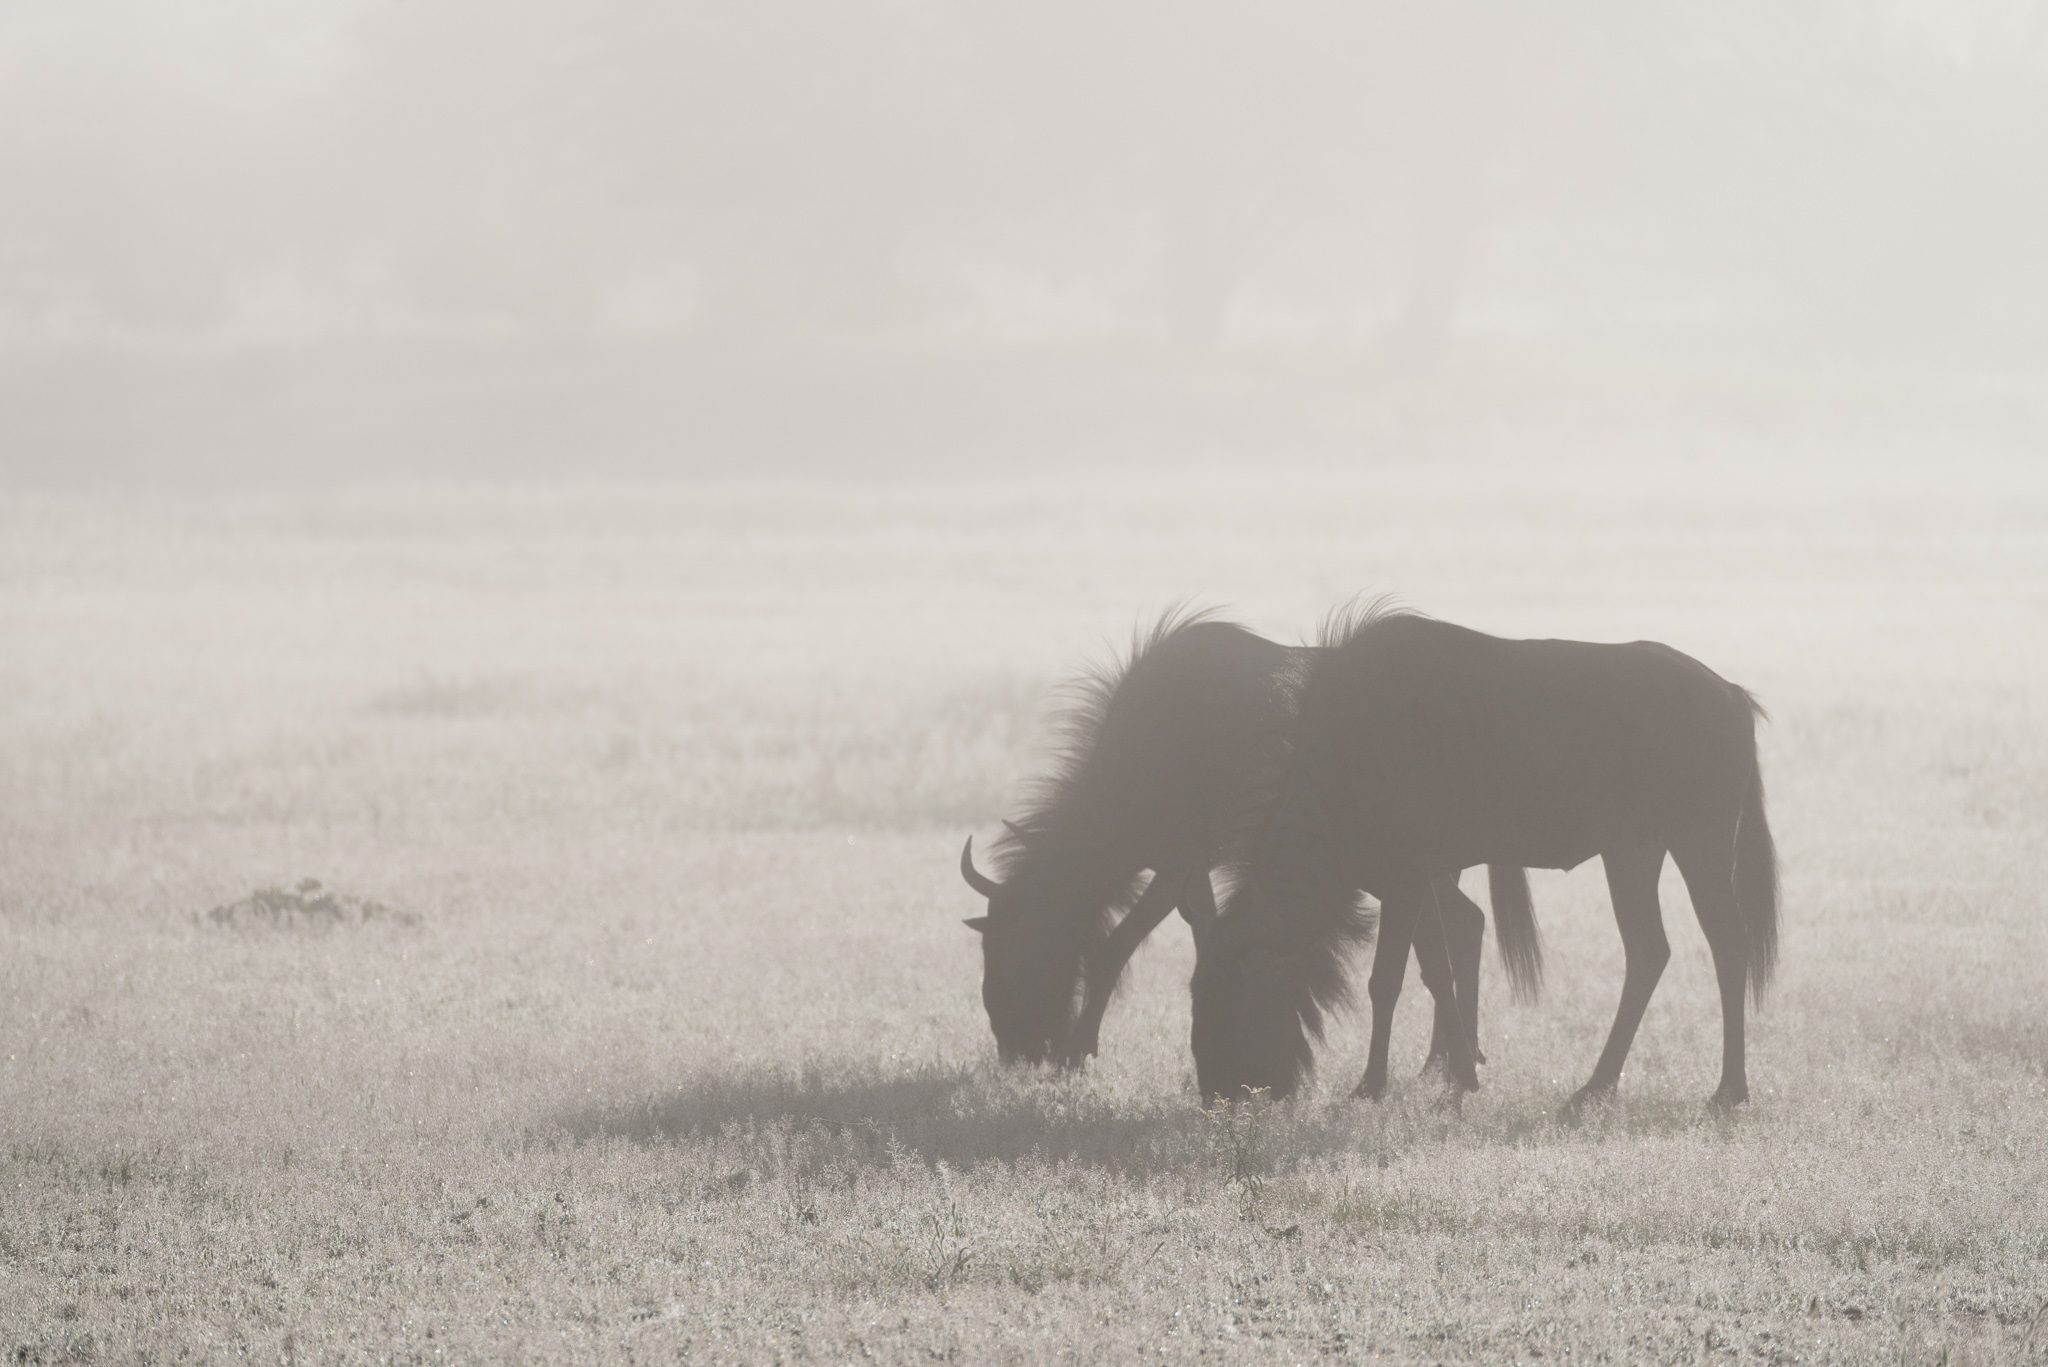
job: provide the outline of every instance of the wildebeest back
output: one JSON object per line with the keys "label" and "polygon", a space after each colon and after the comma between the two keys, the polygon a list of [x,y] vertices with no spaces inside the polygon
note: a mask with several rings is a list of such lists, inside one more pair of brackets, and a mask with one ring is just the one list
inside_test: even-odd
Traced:
{"label": "wildebeest back", "polygon": [[1751,745],[1727,743],[1753,734],[1748,696],[1688,656],[1657,643],[1600,644],[1559,640],[1507,640],[1425,618],[1401,616],[1377,621],[1324,661],[1305,700],[1302,742],[1340,772],[1354,845],[1349,854],[1360,884],[1373,891],[1389,877],[1428,876],[1486,861],[1568,869],[1618,842],[1659,841],[1701,810],[1737,807],[1750,776],[1728,759],[1753,753]]}

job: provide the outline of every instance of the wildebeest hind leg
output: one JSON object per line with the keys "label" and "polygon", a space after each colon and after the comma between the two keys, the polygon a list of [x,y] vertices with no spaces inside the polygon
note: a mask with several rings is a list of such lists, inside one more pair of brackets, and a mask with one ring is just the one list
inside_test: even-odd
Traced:
{"label": "wildebeest hind leg", "polygon": [[1373,1021],[1367,1068],[1352,1096],[1377,1101],[1386,1089],[1388,1047],[1394,1008],[1400,994],[1420,901],[1418,893],[1383,897],[1377,928],[1374,963],[1368,983]]}
{"label": "wildebeest hind leg", "polygon": [[1713,838],[1673,846],[1673,856],[1685,880],[1697,916],[1713,955],[1723,1011],[1724,1049],[1721,1079],[1711,1104],[1719,1108],[1747,1102],[1743,998],[1747,979],[1748,941],[1739,911],[1734,880],[1734,837],[1731,831]]}
{"label": "wildebeest hind leg", "polygon": [[1669,945],[1662,925],[1657,886],[1666,851],[1653,847],[1605,851],[1602,857],[1615,914],[1625,950],[1625,977],[1619,1008],[1608,1039],[1589,1081],[1572,1097],[1568,1108],[1575,1113],[1588,1099],[1614,1091],[1643,1014],[1669,957]]}
{"label": "wildebeest hind leg", "polygon": [[[1173,911],[1182,886],[1181,880],[1159,872],[1113,931],[1086,954],[1084,999],[1062,1062],[1074,1067],[1098,1052],[1100,1023],[1120,976],[1142,941]],[[1198,874],[1206,888],[1207,874]]]}
{"label": "wildebeest hind leg", "polygon": [[[1484,912],[1458,888],[1457,874],[1450,874],[1433,881],[1431,888],[1437,905],[1450,958],[1450,972],[1456,995],[1455,1011],[1462,1021],[1475,1065],[1488,1061],[1478,1044],[1477,999],[1485,920]],[[1439,1000],[1424,1072],[1443,1064],[1449,1055],[1453,1006],[1448,1001]]]}

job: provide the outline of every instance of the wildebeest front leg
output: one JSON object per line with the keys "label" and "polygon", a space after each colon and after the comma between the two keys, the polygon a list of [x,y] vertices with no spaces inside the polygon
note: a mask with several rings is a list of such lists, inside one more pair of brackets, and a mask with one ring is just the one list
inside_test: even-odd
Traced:
{"label": "wildebeest front leg", "polygon": [[1424,1071],[1443,1065],[1449,1056],[1454,1025],[1460,1017],[1474,1063],[1484,1064],[1487,1060],[1477,1041],[1478,986],[1486,917],[1480,907],[1460,891],[1456,873],[1432,881],[1431,890],[1442,926],[1450,961],[1450,973],[1455,989],[1455,1007],[1449,999],[1437,1000],[1434,1026]]}
{"label": "wildebeest front leg", "polygon": [[1445,1057],[1446,1077],[1455,1088],[1469,1091],[1478,1089],[1473,1048],[1465,1030],[1465,1018],[1459,1007],[1440,906],[1438,885],[1433,882],[1425,893],[1413,929],[1414,949],[1423,980],[1435,1001],[1437,1022],[1449,1035]]}
{"label": "wildebeest front leg", "polygon": [[1182,916],[1187,922],[1198,946],[1206,937],[1218,918],[1218,912],[1208,870],[1194,869],[1184,878],[1179,906]]}
{"label": "wildebeest front leg", "polygon": [[1383,896],[1377,925],[1374,962],[1368,984],[1373,1023],[1366,1070],[1352,1096],[1376,1101],[1385,1093],[1387,1074],[1387,1059],[1393,1014],[1401,990],[1421,899],[1420,890]]}
{"label": "wildebeest front leg", "polygon": [[[1156,874],[1137,902],[1109,935],[1099,942],[1086,956],[1084,999],[1062,1062],[1073,1067],[1098,1053],[1100,1024],[1120,975],[1143,940],[1171,914],[1180,898],[1183,881],[1162,872]],[[1201,881],[1206,892],[1207,876],[1198,874],[1187,882]]]}
{"label": "wildebeest front leg", "polygon": [[1569,1100],[1567,1111],[1575,1114],[1588,1100],[1612,1092],[1618,1084],[1634,1035],[1670,955],[1658,898],[1658,880],[1666,853],[1661,847],[1603,852],[1603,862],[1625,954],[1625,975],[1620,1004],[1609,1037],[1589,1081]]}

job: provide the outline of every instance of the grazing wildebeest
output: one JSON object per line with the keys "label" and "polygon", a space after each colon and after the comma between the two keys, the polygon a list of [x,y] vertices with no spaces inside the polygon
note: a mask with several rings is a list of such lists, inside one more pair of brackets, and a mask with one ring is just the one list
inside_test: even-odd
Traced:
{"label": "grazing wildebeest", "polygon": [[1614,1089],[1641,1017],[1669,955],[1656,888],[1667,851],[1682,872],[1716,964],[1725,1033],[1718,1106],[1746,1101],[1743,989],[1761,997],[1777,957],[1777,877],[1755,746],[1755,700],[1696,661],[1663,645],[1504,640],[1424,617],[1367,608],[1305,670],[1289,763],[1273,777],[1245,868],[1201,948],[1194,983],[1194,1042],[1201,1088],[1211,1098],[1260,1087],[1284,1095],[1301,1077],[1325,1008],[1345,996],[1344,947],[1363,933],[1351,892],[1360,886],[1380,897],[1379,947],[1369,984],[1374,1034],[1360,1094],[1375,1096],[1385,1087],[1388,1028],[1401,981],[1398,942],[1414,931],[1433,878],[1467,866],[1570,868],[1597,854],[1602,858],[1627,959],[1620,1005],[1604,1051],[1570,1108]]}
{"label": "grazing wildebeest", "polygon": [[[1216,916],[1209,875],[1231,845],[1246,797],[1283,758],[1299,675],[1315,650],[1283,647],[1202,614],[1170,614],[1138,641],[1126,666],[1085,676],[1064,724],[1066,751],[1027,814],[997,843],[994,878],[974,868],[971,839],[961,856],[962,877],[988,900],[988,914],[966,922],[984,937],[983,1000],[1005,1061],[1076,1063],[1096,1052],[1102,1016],[1120,974],[1141,941],[1178,906],[1199,939]],[[1416,946],[1438,1007],[1430,1054],[1432,1063],[1463,1059],[1452,1040],[1476,1035],[1476,982],[1484,916],[1458,891],[1454,872],[1438,888],[1446,936]],[[1510,924],[1503,928],[1503,949],[1535,933]],[[1149,867],[1155,874],[1132,904],[1138,877]]]}

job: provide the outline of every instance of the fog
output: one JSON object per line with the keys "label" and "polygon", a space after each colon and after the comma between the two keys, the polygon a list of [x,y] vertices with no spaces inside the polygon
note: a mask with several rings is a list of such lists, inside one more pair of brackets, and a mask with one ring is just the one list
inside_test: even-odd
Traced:
{"label": "fog", "polygon": [[321,484],[389,479],[998,475],[1052,461],[1393,457],[1484,428],[1681,433],[1732,421],[1827,425],[1851,442],[1909,410],[1934,426],[1995,412],[1995,440],[2038,445],[2048,401],[2048,5],[2039,0],[1614,0],[1175,1],[809,0],[805,3],[398,0],[29,0],[0,19],[0,478],[15,486]]}

